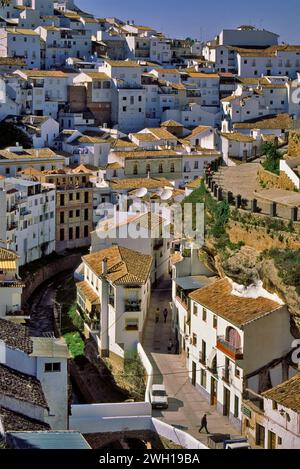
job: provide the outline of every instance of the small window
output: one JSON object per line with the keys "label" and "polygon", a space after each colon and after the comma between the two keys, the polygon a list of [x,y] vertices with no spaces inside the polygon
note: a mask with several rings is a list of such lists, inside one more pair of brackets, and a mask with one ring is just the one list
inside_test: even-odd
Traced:
{"label": "small window", "polygon": [[197,335],[195,334],[193,334],[193,339],[192,340],[194,348],[195,347],[197,346]]}
{"label": "small window", "polygon": [[278,410],[278,406],[277,402],[273,401],[273,410]]}
{"label": "small window", "polygon": [[203,309],[202,318],[203,322],[207,322],[207,311],[204,307]]}
{"label": "small window", "polygon": [[278,437],[278,445],[281,446],[282,444],[282,438],[280,437]]}
{"label": "small window", "polygon": [[214,315],[213,320],[213,328],[216,329],[217,329],[218,323],[218,319],[216,315]]}
{"label": "small window", "polygon": [[59,362],[55,363],[46,363],[45,366],[45,373],[49,373],[60,372],[61,370],[61,363]]}
{"label": "small window", "polygon": [[198,316],[198,308],[196,304],[194,302],[193,310],[193,314],[196,316]]}

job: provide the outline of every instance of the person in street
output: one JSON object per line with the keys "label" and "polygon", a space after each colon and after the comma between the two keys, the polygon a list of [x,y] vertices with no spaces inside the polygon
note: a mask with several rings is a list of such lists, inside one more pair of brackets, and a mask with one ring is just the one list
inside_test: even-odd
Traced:
{"label": "person in street", "polygon": [[156,309],[155,320],[156,324],[158,324],[160,319],[160,309],[158,308]]}
{"label": "person in street", "polygon": [[199,432],[200,434],[202,430],[205,429],[207,434],[209,434],[209,432],[207,426],[208,422],[207,424],[207,414],[204,414],[204,415],[201,421],[201,426],[199,430]]}
{"label": "person in street", "polygon": [[168,314],[168,310],[166,307],[163,312],[164,320],[165,325],[167,322]]}
{"label": "person in street", "polygon": [[172,339],[169,339],[168,346],[168,352],[170,353],[172,351],[173,347],[173,343]]}

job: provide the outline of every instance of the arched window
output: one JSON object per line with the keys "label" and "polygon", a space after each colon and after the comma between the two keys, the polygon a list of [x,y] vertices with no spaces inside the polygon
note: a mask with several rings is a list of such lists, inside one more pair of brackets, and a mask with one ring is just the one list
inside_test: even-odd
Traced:
{"label": "arched window", "polygon": [[229,343],[232,346],[236,349],[238,350],[241,349],[241,338],[237,330],[231,327],[228,327],[226,333],[226,339]]}

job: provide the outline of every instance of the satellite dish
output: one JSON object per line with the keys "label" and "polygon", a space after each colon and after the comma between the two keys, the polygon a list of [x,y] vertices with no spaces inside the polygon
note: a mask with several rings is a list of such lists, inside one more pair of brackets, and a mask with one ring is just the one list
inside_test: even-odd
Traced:
{"label": "satellite dish", "polygon": [[163,194],[164,190],[164,189],[161,188],[157,190],[156,193],[159,197],[160,196]]}
{"label": "satellite dish", "polygon": [[148,192],[149,191],[145,188],[141,188],[136,190],[131,193],[131,196],[139,198],[142,198],[146,196]]}
{"label": "satellite dish", "polygon": [[165,189],[161,195],[161,200],[167,201],[167,199],[168,201],[171,197],[172,199],[173,191],[169,189],[166,190]]}

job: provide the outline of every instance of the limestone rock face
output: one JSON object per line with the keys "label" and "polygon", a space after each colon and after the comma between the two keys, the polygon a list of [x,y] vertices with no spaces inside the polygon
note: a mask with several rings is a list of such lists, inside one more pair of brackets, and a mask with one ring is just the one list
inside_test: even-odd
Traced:
{"label": "limestone rock face", "polygon": [[201,260],[206,260],[208,266],[214,269],[220,277],[229,277],[235,282],[242,285],[248,286],[262,280],[265,288],[272,293],[276,293],[287,305],[292,317],[291,326],[291,331],[295,338],[300,338],[300,298],[295,287],[286,285],[281,278],[277,269],[274,263],[271,259],[265,259],[261,257],[261,253],[248,246],[244,246],[238,251],[233,253],[224,260],[217,251],[212,243],[208,242]]}

